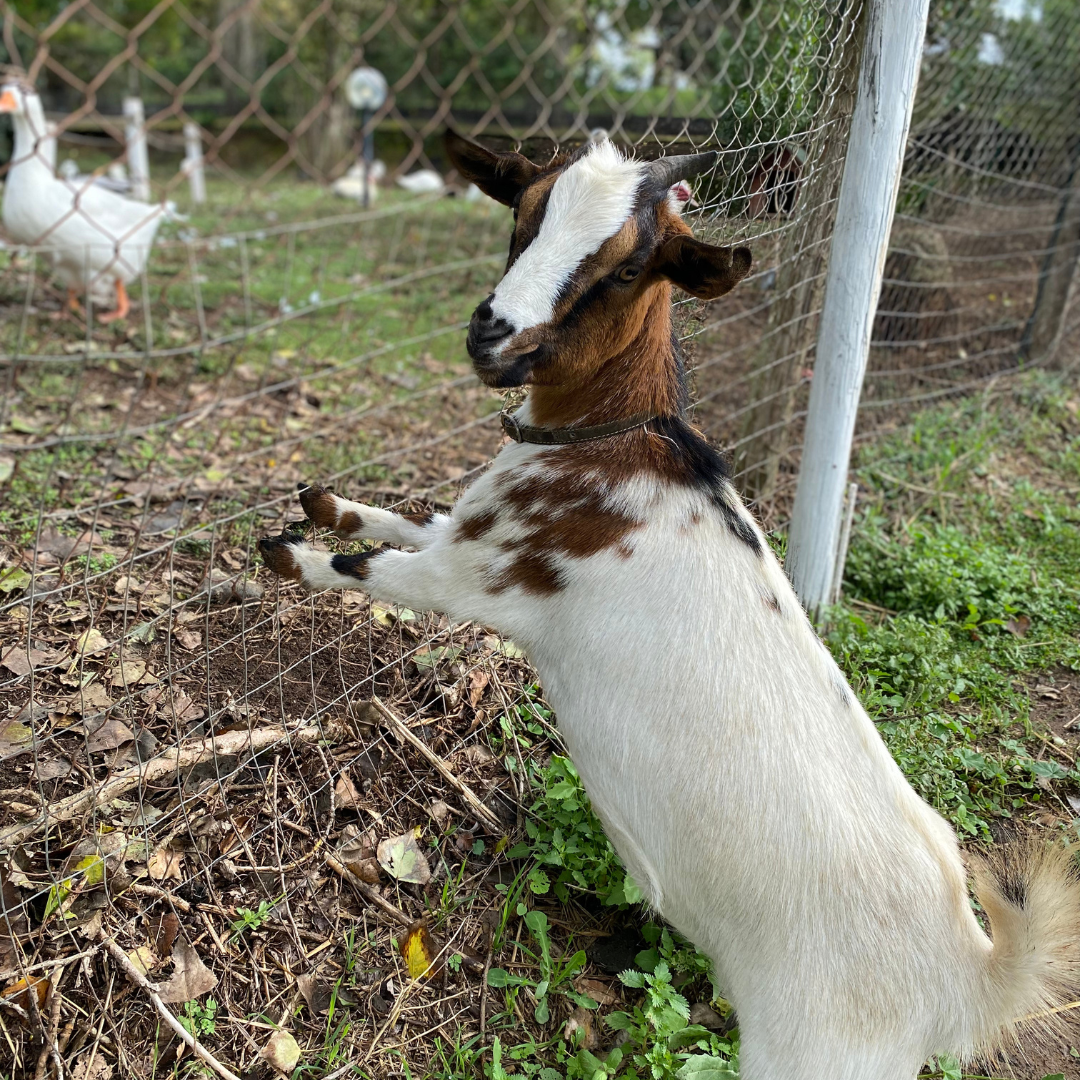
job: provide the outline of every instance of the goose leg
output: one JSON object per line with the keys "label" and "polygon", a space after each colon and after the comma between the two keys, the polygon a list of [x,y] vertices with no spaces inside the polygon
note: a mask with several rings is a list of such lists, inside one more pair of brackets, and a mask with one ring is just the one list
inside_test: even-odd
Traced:
{"label": "goose leg", "polygon": [[100,322],[105,323],[124,318],[128,315],[130,309],[130,305],[124,284],[120,279],[116,279],[115,284],[117,304],[117,310],[103,314],[99,318]]}
{"label": "goose leg", "polygon": [[85,311],[79,301],[77,291],[72,288],[68,288],[66,302],[64,306],[58,311],[51,313],[49,317],[54,320],[63,318],[68,313],[75,315],[81,319],[85,317]]}

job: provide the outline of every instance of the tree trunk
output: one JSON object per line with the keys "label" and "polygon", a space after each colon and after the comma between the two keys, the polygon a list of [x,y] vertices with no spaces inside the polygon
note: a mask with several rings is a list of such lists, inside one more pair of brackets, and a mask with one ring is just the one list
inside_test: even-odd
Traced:
{"label": "tree trunk", "polygon": [[[225,26],[221,38],[223,60],[237,75],[250,84],[257,80],[265,67],[265,43],[258,27],[256,13],[261,0],[218,0],[218,26]],[[226,107],[231,114],[239,112],[250,99],[250,91],[236,82],[233,75],[222,72],[221,77],[225,92]]]}
{"label": "tree trunk", "polygon": [[1080,161],[1074,156],[1073,167],[1063,192],[1047,252],[1041,268],[1033,311],[1025,327],[1020,348],[1021,357],[1034,362],[1046,361],[1048,366],[1061,367],[1057,348],[1066,320],[1069,296],[1080,254]]}

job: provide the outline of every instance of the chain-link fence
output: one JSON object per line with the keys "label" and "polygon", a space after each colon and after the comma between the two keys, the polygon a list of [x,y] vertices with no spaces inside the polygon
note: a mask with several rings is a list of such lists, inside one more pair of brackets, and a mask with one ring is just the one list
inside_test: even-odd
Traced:
{"label": "chain-link fence", "polygon": [[[680,325],[694,364],[696,420],[732,453],[742,486],[769,528],[788,517],[860,55],[862,6],[837,0],[419,2],[240,0],[111,4],[33,0],[4,8],[3,45],[21,101],[41,104],[6,155],[4,209],[49,192],[45,219],[5,214],[6,245],[0,253],[0,790],[0,1005],[13,1075],[91,1074],[97,1060],[124,1076],[174,1064],[182,1047],[150,996],[123,977],[133,968],[160,982],[193,1033],[206,1035],[205,993],[220,1003],[213,1053],[244,1075],[284,1017],[311,1033],[331,1023],[344,969],[363,990],[342,1047],[368,1076],[404,1075],[445,1047],[484,1038],[486,990],[475,972],[490,962],[493,933],[476,890],[509,871],[494,856],[523,834],[534,762],[559,745],[521,652],[483,628],[371,603],[360,593],[306,598],[260,573],[252,543],[293,515],[297,481],[334,481],[349,497],[417,510],[448,505],[498,448],[497,400],[474,380],[464,350],[464,324],[501,272],[510,218],[450,173],[439,139],[448,123],[495,146],[519,145],[534,156],[583,141],[598,128],[642,157],[706,147],[721,151],[715,173],[698,181],[690,216],[697,235],[748,243],[755,273],[715,306],[680,303]],[[934,3],[861,416],[860,439],[899,422],[917,403],[965,390],[1026,363],[1059,362],[1075,353],[1076,312],[1067,302],[1079,235],[1080,17],[1065,0]],[[413,983],[393,937],[425,913],[435,926],[440,978]],[[385,103],[361,115],[347,104],[347,78],[359,64],[380,69],[389,84]],[[552,934],[597,934],[594,912]],[[396,873],[423,830],[416,874]],[[347,1058],[313,1064],[328,1076]]]}

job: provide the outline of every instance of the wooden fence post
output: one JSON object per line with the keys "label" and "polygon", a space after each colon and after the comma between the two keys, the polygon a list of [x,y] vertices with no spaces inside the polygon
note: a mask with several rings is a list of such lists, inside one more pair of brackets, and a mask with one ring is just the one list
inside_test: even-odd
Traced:
{"label": "wooden fence post", "polygon": [[148,203],[150,196],[150,178],[144,108],[141,98],[130,96],[123,99],[123,111],[125,118],[125,134],[127,158],[132,198]]}
{"label": "wooden fence post", "polygon": [[853,435],[917,83],[927,22],[928,0],[869,0],[857,96],[838,202],[810,394],[805,438],[788,545],[788,570],[800,599],[812,615],[831,599]]}
{"label": "wooden fence post", "polygon": [[183,124],[183,132],[185,147],[184,171],[188,177],[192,202],[196,204],[206,203],[206,194],[204,164],[200,131],[198,125],[190,121]]}

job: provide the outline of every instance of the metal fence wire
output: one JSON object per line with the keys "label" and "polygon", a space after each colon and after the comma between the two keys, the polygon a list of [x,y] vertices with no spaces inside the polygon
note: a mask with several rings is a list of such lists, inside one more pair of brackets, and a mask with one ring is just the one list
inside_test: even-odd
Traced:
{"label": "metal fence wire", "polygon": [[[147,1074],[182,1049],[150,999],[123,977],[134,969],[161,983],[165,1009],[211,993],[222,1009],[213,1052],[244,1076],[276,1023],[325,1027],[324,991],[349,964],[363,975],[348,1052],[374,1076],[413,1075],[438,1045],[483,1031],[477,977],[492,930],[468,904],[441,920],[439,985],[410,982],[394,937],[438,903],[443,882],[488,880],[492,852],[520,835],[530,802],[530,762],[560,745],[521,651],[484,628],[372,603],[359,593],[306,597],[260,573],[252,544],[293,516],[297,481],[333,482],[348,495],[393,507],[446,507],[499,447],[498,401],[472,377],[463,342],[468,314],[500,276],[510,216],[453,175],[440,144],[445,126],[540,157],[603,132],[638,156],[718,149],[716,170],[698,181],[689,216],[697,236],[749,244],[754,274],[716,305],[679,302],[679,324],[694,367],[696,421],[731,452],[743,490],[769,528],[785,525],[794,490],[834,213],[858,74],[863,10],[858,0],[425,0],[418,2],[251,0],[23,0],[2,10],[6,79],[41,106],[30,143],[0,145],[5,206],[43,175],[61,178],[60,207],[39,229],[6,215],[0,286],[0,1045],[17,1075]],[[1069,294],[1080,235],[1080,17],[1072,0],[934,0],[857,435],[870,440],[928,400],[962,393],[1027,364],[1061,364],[1077,350],[1078,314]],[[385,103],[363,116],[347,104],[346,79],[362,64],[386,75]],[[406,844],[421,829],[426,876],[409,881],[387,874],[380,844]],[[126,317],[103,321],[116,274],[131,297]],[[99,190],[128,197],[116,217],[100,210]],[[374,141],[366,207],[361,148]]]}

